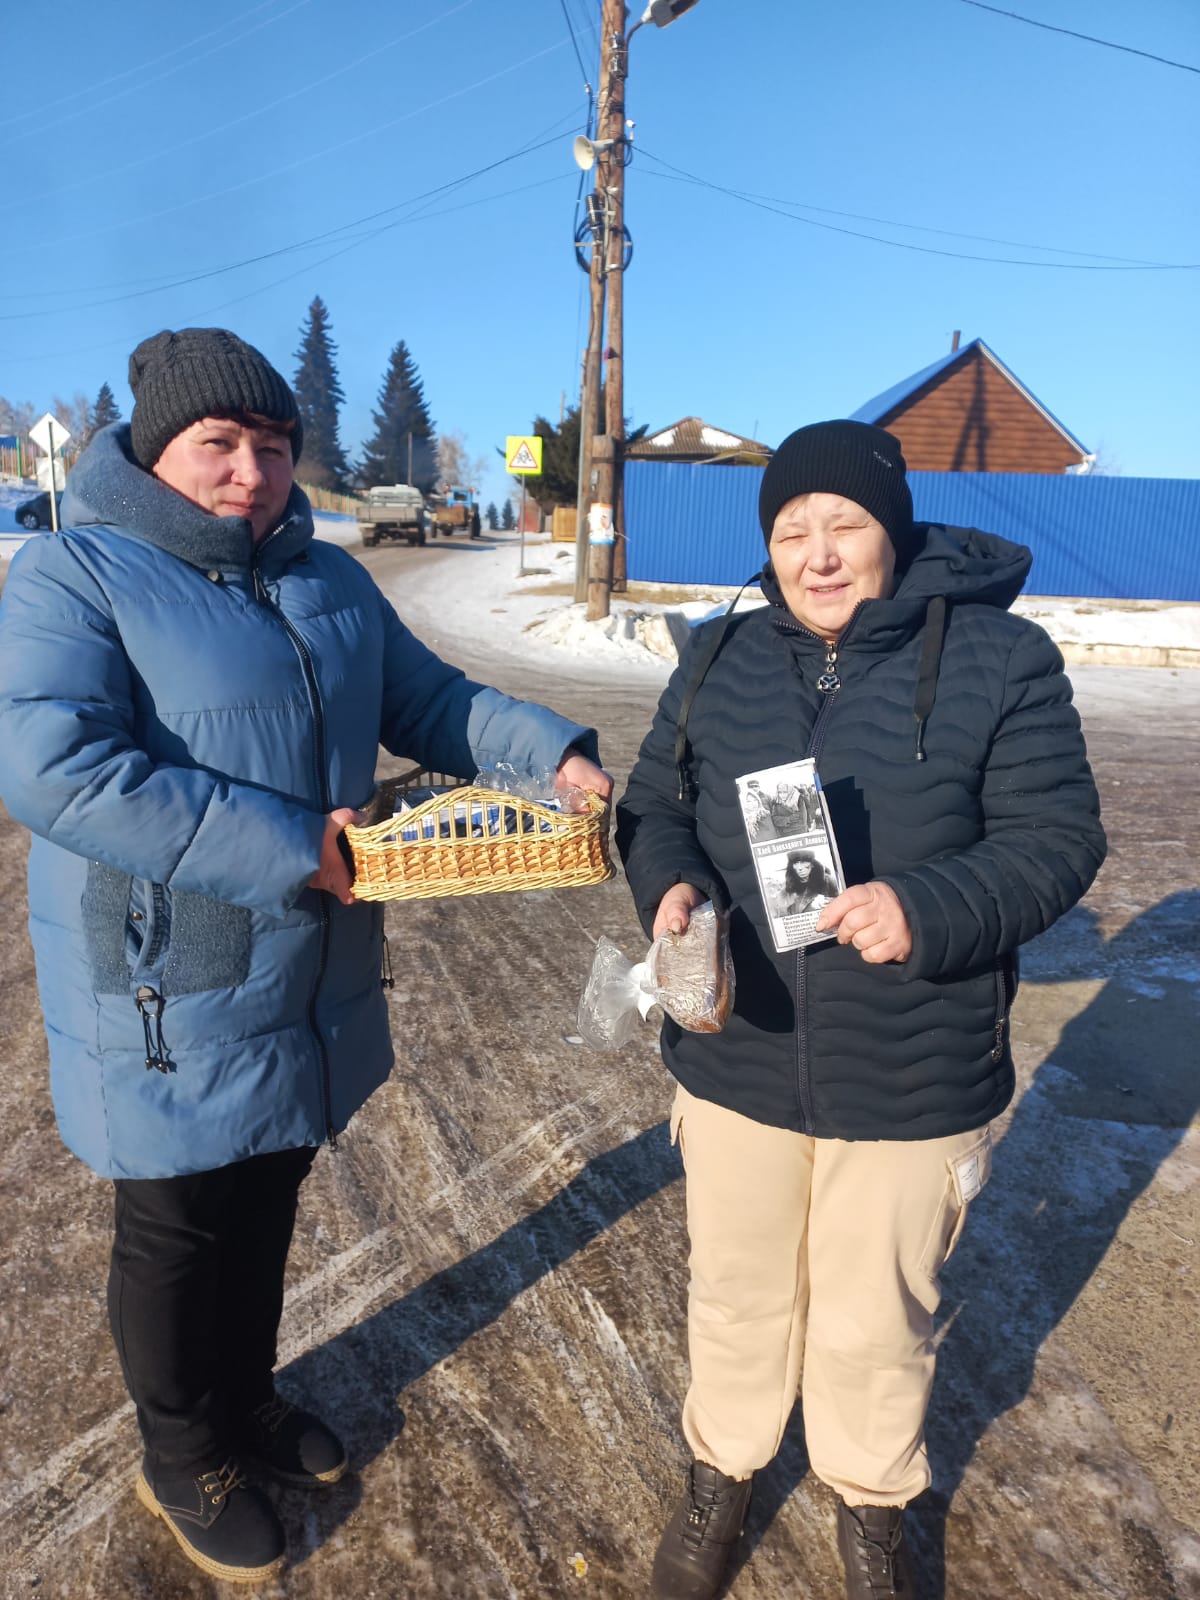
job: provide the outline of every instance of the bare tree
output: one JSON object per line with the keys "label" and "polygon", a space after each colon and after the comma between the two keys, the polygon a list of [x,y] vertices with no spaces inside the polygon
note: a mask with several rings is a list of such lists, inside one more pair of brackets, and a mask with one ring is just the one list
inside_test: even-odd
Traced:
{"label": "bare tree", "polygon": [[91,405],[86,395],[77,391],[71,400],[65,400],[57,395],[53,398],[49,409],[57,419],[63,423],[72,436],[72,443],[74,448],[85,442],[90,432],[91,418]]}
{"label": "bare tree", "polygon": [[469,455],[465,433],[460,430],[441,431],[438,438],[438,466],[439,480],[442,484],[477,488],[481,486],[487,467],[486,457]]}
{"label": "bare tree", "polygon": [[1091,468],[1091,474],[1099,476],[1118,476],[1123,475],[1121,464],[1109,443],[1105,440],[1100,440],[1095,451]]}
{"label": "bare tree", "polygon": [[27,435],[37,420],[38,415],[31,402],[11,402],[0,395],[0,434]]}

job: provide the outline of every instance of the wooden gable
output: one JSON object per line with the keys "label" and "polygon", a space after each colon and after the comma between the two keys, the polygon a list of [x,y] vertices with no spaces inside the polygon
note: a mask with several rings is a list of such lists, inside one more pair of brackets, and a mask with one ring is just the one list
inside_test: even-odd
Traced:
{"label": "wooden gable", "polygon": [[980,340],[964,348],[960,356],[873,420],[900,439],[908,470],[1059,474],[1088,460],[1086,452],[989,352]]}

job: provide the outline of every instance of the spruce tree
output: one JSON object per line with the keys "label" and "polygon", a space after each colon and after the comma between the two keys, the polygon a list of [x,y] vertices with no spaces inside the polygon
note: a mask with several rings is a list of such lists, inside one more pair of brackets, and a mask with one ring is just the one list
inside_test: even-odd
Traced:
{"label": "spruce tree", "polygon": [[296,357],[298,363],[294,384],[304,434],[302,455],[297,465],[297,478],[320,487],[343,490],[349,473],[349,466],[338,436],[340,407],[345,398],[335,367],[336,346],[331,339],[327,307],[318,295],[311,303],[306,324],[301,329],[302,341]]}
{"label": "spruce tree", "polygon": [[499,514],[495,502],[489,502],[486,508],[485,515],[486,524],[489,529],[493,531],[497,530],[499,526]]}
{"label": "spruce tree", "polygon": [[110,386],[105,382],[101,387],[90,413],[87,434],[88,442],[101,429],[121,420],[121,414]]}
{"label": "spruce tree", "polygon": [[511,500],[506,498],[501,512],[501,528],[505,530],[512,530],[516,524],[516,519],[514,509]]}
{"label": "spruce tree", "polygon": [[364,446],[359,474],[364,487],[408,482],[410,435],[411,439],[412,483],[427,496],[438,482],[437,437],[424,398],[421,380],[405,343],[402,339],[392,351],[373,415],[376,433]]}

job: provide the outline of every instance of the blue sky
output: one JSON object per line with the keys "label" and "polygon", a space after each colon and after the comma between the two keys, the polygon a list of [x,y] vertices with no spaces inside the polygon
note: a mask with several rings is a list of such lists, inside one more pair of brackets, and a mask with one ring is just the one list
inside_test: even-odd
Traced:
{"label": "blue sky", "polygon": [[[669,29],[642,28],[631,42],[627,103],[637,153],[627,175],[627,217],[636,250],[626,281],[626,403],[633,420],[657,429],[686,414],[773,442],[801,423],[842,414],[949,350],[952,330],[983,339],[1073,433],[1126,476],[1200,476],[1200,272],[1133,267],[1128,263],[1200,264],[1200,74],[1129,53],[1136,49],[1200,69],[1200,5],[1184,0],[1008,0],[1003,10],[1130,47],[1119,52],[957,0],[704,0]],[[586,281],[572,253],[578,178],[570,147],[587,111],[576,45],[595,84],[600,0],[214,0],[200,8],[143,0],[59,1],[51,28],[38,6],[8,8],[0,122],[0,395],[38,405],[110,382],[127,416],[126,357],[137,340],[164,326],[227,324],[261,348],[290,377],[308,302],[320,293],[330,311],[344,390],[343,442],[361,444],[391,347],[403,337],[417,362],[434,419],[481,456],[575,396],[586,329]],[[497,469],[484,488],[499,499],[507,484]],[[762,197],[749,205],[721,188]]]}

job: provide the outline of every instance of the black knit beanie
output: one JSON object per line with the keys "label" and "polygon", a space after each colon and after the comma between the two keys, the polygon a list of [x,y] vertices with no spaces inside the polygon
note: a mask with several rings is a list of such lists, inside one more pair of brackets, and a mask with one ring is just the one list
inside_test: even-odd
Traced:
{"label": "black knit beanie", "polygon": [[906,466],[897,437],[876,426],[848,420],[833,420],[806,426],[790,434],[780,445],[765,469],[759,500],[760,523],[768,545],[779,510],[793,497],[814,491],[842,495],[867,510],[886,530],[901,562],[911,552],[913,514],[911,494],[906,479]]}
{"label": "black knit beanie", "polygon": [[165,330],[141,342],[130,357],[128,379],[135,401],[131,419],[132,443],[137,461],[151,471],[170,440],[203,417],[246,412],[278,422],[294,422],[289,438],[293,462],[300,457],[303,435],[296,400],[287,382],[260,352],[228,330],[191,328],[175,331]]}

